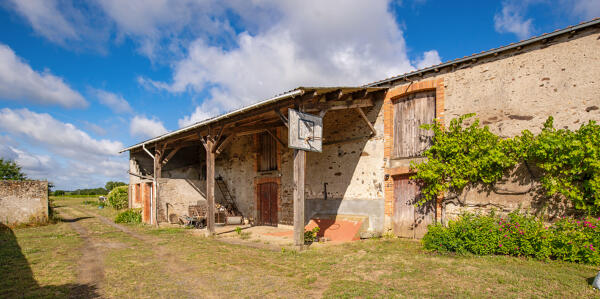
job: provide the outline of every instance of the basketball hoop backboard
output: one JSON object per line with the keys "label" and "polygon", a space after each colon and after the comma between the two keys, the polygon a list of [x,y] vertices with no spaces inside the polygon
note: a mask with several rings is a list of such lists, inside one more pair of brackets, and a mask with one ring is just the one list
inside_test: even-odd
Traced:
{"label": "basketball hoop backboard", "polygon": [[309,151],[322,152],[322,130],[323,126],[322,117],[297,111],[293,109],[288,109],[289,132],[288,141],[289,147],[291,148]]}

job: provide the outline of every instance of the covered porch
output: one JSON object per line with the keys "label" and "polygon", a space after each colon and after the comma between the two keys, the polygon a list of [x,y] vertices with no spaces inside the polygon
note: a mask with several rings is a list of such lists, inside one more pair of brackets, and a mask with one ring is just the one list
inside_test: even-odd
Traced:
{"label": "covered porch", "polygon": [[[269,226],[288,225],[292,229],[293,245],[301,247],[304,243],[305,225],[318,222],[322,224],[338,221],[354,221],[361,224],[363,230],[384,225],[378,217],[383,218],[383,167],[375,167],[373,163],[382,163],[383,151],[383,128],[375,128],[380,115],[381,104],[386,88],[374,87],[300,87],[284,94],[146,141],[123,150],[130,152],[130,207],[142,207],[147,216],[146,222],[157,225],[161,222],[177,223],[182,215],[191,216],[190,207],[205,212],[206,233],[210,235],[217,234],[215,223],[224,222],[223,217],[242,216],[245,224],[256,226]],[[290,149],[288,143],[289,127],[288,108],[323,117],[322,153]],[[337,220],[341,210],[346,218]]]}

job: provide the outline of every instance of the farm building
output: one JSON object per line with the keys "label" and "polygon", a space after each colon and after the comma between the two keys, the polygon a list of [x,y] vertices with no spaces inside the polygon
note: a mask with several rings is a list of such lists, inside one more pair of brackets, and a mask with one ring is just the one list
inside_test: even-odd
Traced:
{"label": "farm building", "polygon": [[[213,201],[248,219],[255,225],[294,225],[298,239],[310,219],[326,229],[347,221],[365,231],[380,232],[390,230],[402,237],[422,237],[429,223],[448,220],[465,210],[482,211],[492,208],[508,211],[520,208],[538,209],[541,205],[528,188],[533,182],[527,173],[518,181],[507,180],[492,191],[468,190],[456,201],[441,201],[418,207],[413,204],[418,196],[418,187],[409,180],[411,161],[419,161],[431,140],[431,134],[418,126],[437,119],[448,126],[450,119],[472,112],[495,133],[507,137],[517,135],[523,130],[539,131],[549,115],[554,117],[556,127],[575,129],[587,121],[600,119],[600,18],[509,45],[362,86],[342,87],[301,87],[255,104],[145,141],[125,149],[130,155],[130,207],[143,207],[143,220],[149,223],[177,221],[179,216],[189,214],[190,207],[205,205],[210,212],[215,210]],[[308,152],[289,148],[289,131],[293,124],[288,118],[291,109],[322,117],[322,152]],[[209,231],[213,228],[214,214],[209,212]]]}

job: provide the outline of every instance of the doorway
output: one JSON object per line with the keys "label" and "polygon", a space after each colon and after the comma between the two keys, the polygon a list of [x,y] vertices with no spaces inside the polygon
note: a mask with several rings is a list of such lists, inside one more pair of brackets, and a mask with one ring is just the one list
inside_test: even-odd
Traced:
{"label": "doorway", "polygon": [[277,226],[278,222],[278,184],[274,182],[269,182],[263,183],[257,185],[258,191],[258,211],[259,225]]}
{"label": "doorway", "polygon": [[420,206],[416,205],[421,197],[419,188],[414,181],[410,180],[408,174],[394,178],[394,198],[393,221],[393,229],[395,234],[401,237],[410,238],[422,238],[427,231],[427,226],[433,223],[435,212],[435,206],[433,202],[429,202]]}

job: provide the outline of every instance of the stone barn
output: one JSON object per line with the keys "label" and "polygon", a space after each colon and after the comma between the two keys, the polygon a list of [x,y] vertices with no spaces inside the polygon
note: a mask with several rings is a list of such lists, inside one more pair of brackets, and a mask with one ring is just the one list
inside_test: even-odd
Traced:
{"label": "stone barn", "polygon": [[[600,18],[591,21],[519,42],[362,86],[344,87],[301,87],[255,104],[145,141],[125,149],[130,155],[130,207],[143,207],[143,220],[148,223],[173,222],[181,215],[188,215],[191,207],[203,205],[210,211],[216,211],[213,202],[231,208],[255,225],[293,225],[297,243],[306,223],[312,219],[326,230],[346,221],[357,224],[361,231],[374,232],[392,231],[401,237],[418,238],[425,233],[427,224],[450,219],[465,210],[480,211],[494,207],[504,212],[520,208],[535,208],[537,204],[528,190],[529,183],[507,181],[490,193],[472,189],[463,195],[461,201],[440,201],[419,207],[413,204],[420,190],[409,179],[411,161],[419,161],[430,142],[430,133],[418,127],[437,119],[447,125],[450,120],[464,114],[473,113],[495,133],[507,137],[516,135],[526,128],[537,133],[548,116],[553,116],[557,127],[576,129],[588,120],[600,120]],[[322,152],[308,152],[288,148],[288,108],[323,117]],[[218,215],[209,212],[209,232]]]}

